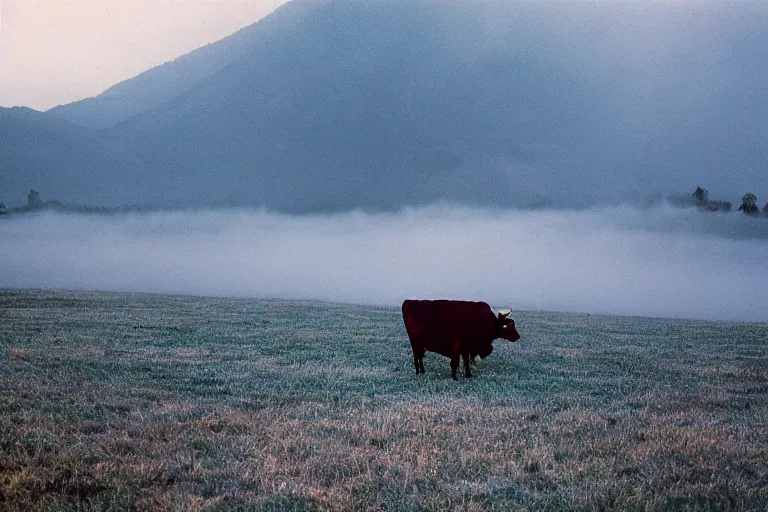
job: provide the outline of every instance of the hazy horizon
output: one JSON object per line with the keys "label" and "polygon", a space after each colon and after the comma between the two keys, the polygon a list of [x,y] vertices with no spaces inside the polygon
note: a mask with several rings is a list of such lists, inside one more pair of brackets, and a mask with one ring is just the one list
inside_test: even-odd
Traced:
{"label": "hazy horizon", "polygon": [[[40,212],[0,219],[0,287],[86,289],[181,294],[292,298],[393,305],[408,297],[484,300],[498,307],[666,317],[768,321],[768,221],[738,214],[703,214],[693,209],[675,209],[660,201],[666,194],[690,194],[697,185],[709,188],[711,199],[732,201],[735,210],[744,192],[756,193],[762,210],[768,191],[768,105],[765,101],[768,7],[759,3],[519,2],[364,1],[297,2],[250,29],[111,90],[105,97],[46,112],[0,109],[0,203],[22,205],[30,187],[40,191],[41,200],[95,206],[150,203],[167,209],[206,205],[214,209],[95,215]],[[252,23],[284,2],[271,0],[161,2],[157,1],[3,0],[0,11],[0,105],[41,101],[51,106],[91,95]]]}
{"label": "hazy horizon", "polygon": [[575,211],[541,210],[482,210],[442,205],[385,214],[350,213],[306,216],[285,215],[255,210],[209,210],[113,215],[92,215],[44,213],[16,216],[0,221],[0,236],[5,242],[0,249],[0,287],[72,289],[170,294],[318,300],[349,303],[397,305],[405,298],[443,298],[486,301],[498,308],[736,321],[768,322],[768,267],[763,256],[768,252],[768,222],[735,214],[708,214],[661,205],[645,209],[626,206]]}

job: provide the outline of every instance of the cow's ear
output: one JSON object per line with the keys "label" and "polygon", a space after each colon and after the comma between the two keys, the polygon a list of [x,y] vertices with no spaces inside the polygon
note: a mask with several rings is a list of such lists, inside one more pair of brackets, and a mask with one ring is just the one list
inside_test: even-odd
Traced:
{"label": "cow's ear", "polygon": [[509,310],[500,311],[498,314],[498,318],[500,319],[504,319],[511,313],[511,309],[507,309]]}

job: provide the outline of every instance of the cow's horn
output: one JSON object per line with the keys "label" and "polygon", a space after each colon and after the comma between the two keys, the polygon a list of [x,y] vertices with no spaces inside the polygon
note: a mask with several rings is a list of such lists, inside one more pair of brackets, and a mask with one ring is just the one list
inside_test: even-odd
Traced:
{"label": "cow's horn", "polygon": [[498,317],[503,319],[504,318],[505,318],[510,314],[512,310],[510,309],[505,310],[501,311],[498,313]]}

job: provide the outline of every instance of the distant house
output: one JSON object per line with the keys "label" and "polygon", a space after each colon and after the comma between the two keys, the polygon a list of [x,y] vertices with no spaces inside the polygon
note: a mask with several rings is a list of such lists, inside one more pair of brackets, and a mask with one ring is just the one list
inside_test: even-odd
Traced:
{"label": "distant house", "polygon": [[33,189],[31,189],[28,195],[28,202],[26,207],[14,209],[17,212],[27,212],[35,210],[60,210],[64,207],[61,202],[56,200],[43,201],[40,196],[39,192]]}
{"label": "distant house", "polygon": [[31,189],[28,195],[28,202],[27,207],[30,209],[36,209],[42,207],[43,203],[38,192],[33,189]]}

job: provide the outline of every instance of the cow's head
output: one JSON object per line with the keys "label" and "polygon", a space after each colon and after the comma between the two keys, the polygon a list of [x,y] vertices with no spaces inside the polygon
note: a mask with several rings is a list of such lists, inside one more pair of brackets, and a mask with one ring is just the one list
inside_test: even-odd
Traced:
{"label": "cow's head", "polygon": [[514,320],[508,317],[512,310],[507,310],[498,313],[497,322],[497,337],[505,339],[512,342],[516,342],[521,337],[515,326]]}

